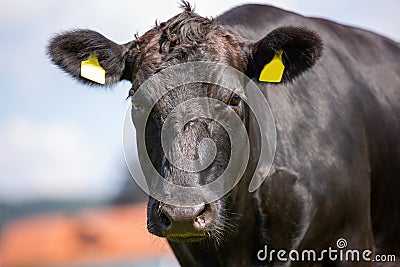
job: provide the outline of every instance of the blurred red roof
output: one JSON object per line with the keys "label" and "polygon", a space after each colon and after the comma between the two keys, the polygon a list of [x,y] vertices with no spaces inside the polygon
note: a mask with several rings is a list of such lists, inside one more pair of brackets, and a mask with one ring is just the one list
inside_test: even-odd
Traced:
{"label": "blurred red roof", "polygon": [[173,257],[172,253],[166,241],[149,234],[146,228],[146,204],[136,204],[91,210],[87,210],[74,213],[62,213],[46,215],[40,215],[11,221],[4,227],[0,239],[0,267],[29,266],[66,266],[72,264],[87,264],[111,262],[132,259],[145,260],[150,258]]}

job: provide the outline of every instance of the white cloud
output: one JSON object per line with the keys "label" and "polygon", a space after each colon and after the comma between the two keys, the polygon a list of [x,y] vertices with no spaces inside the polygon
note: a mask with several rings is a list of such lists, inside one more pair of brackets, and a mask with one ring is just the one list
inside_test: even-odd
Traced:
{"label": "white cloud", "polygon": [[47,124],[37,123],[21,118],[6,123],[0,130],[0,198],[7,201],[24,200],[35,198],[49,199],[98,198],[114,192],[115,188],[110,187],[110,177],[106,177],[112,167],[104,161],[80,130],[73,125],[59,122]]}
{"label": "white cloud", "polygon": [[[53,6],[50,4],[54,1],[50,0],[29,1],[19,0],[14,0],[12,1],[2,1],[0,4],[0,22],[8,24],[8,23],[13,22],[23,21],[27,19],[32,18],[35,14],[39,15],[44,13]],[[29,25],[25,25],[26,27]],[[12,25],[7,25],[10,26]]]}

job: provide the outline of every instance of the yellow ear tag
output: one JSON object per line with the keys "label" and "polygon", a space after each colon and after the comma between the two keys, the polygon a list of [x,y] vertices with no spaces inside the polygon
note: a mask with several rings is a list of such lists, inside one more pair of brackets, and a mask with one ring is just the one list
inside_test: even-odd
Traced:
{"label": "yellow ear tag", "polygon": [[284,66],[282,62],[282,55],[283,51],[282,50],[277,52],[272,60],[267,64],[266,64],[261,72],[259,77],[259,81],[266,82],[280,82],[282,78],[284,70]]}
{"label": "yellow ear tag", "polygon": [[90,53],[90,55],[88,59],[84,61],[81,62],[81,71],[80,75],[85,78],[97,83],[101,84],[105,84],[105,71],[100,65],[97,58],[94,53]]}

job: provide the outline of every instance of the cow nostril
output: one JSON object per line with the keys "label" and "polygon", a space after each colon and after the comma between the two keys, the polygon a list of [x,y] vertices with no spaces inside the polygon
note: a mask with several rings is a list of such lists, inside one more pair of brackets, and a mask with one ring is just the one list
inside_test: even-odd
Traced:
{"label": "cow nostril", "polygon": [[203,209],[199,211],[199,214],[198,212],[197,217],[199,217],[203,215],[208,210],[210,206],[209,204],[205,204],[203,207]]}
{"label": "cow nostril", "polygon": [[206,228],[207,225],[211,222],[212,218],[212,209],[210,204],[206,204],[202,210],[200,211],[196,217],[195,221],[195,225],[196,227],[201,229]]}
{"label": "cow nostril", "polygon": [[172,224],[170,219],[162,212],[159,215],[159,221],[163,228],[167,229],[171,227],[171,223]]}

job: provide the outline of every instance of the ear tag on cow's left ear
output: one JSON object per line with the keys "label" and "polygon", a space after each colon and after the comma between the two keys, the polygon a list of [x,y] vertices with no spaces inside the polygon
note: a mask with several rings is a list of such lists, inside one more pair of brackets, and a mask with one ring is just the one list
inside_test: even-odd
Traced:
{"label": "ear tag on cow's left ear", "polygon": [[271,61],[265,65],[259,76],[259,81],[266,82],[281,82],[282,76],[283,76],[284,68],[285,68],[282,61],[282,57],[283,51],[281,50],[276,53]]}
{"label": "ear tag on cow's left ear", "polygon": [[101,84],[105,84],[105,71],[100,65],[98,59],[94,53],[90,53],[90,55],[88,59],[84,61],[81,62],[81,71],[80,75],[85,78],[97,83]]}

